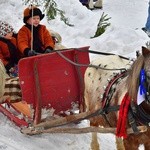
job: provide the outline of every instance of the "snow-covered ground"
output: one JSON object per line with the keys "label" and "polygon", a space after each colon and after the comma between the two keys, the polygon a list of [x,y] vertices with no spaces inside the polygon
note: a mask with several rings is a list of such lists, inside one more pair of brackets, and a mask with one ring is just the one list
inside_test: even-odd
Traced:
{"label": "snow-covered ground", "polygon": [[[57,17],[57,19],[50,21],[50,23],[47,22],[46,17],[40,23],[47,25],[47,27],[59,33],[62,37],[62,44],[69,48],[74,47],[90,46],[90,49],[98,51],[116,53],[124,56],[135,57],[135,51],[140,50],[142,45],[143,47],[149,39],[148,37],[141,29],[145,24],[147,16],[148,8],[148,0],[104,0],[103,9],[101,10],[89,10],[80,3],[79,0],[56,0],[58,3],[58,7],[66,12],[66,17],[68,17],[70,23],[74,25],[74,27],[70,27],[66,25]],[[0,113],[0,149],[5,150],[51,150],[49,149],[58,150],[90,150],[91,135],[90,133],[86,134],[75,135],[71,134],[45,134],[33,136],[27,136],[20,133],[20,129],[7,119],[4,115]],[[14,26],[15,30],[18,31],[23,24],[23,11],[26,6],[24,6],[22,0],[1,0],[0,5],[0,20],[4,20],[7,21]],[[99,37],[91,39],[90,37],[94,36],[100,17],[103,12],[108,15],[112,19],[110,21],[111,25],[104,34]],[[99,140],[101,144],[101,150],[115,150],[115,140],[114,135],[110,134],[99,134]],[[95,59],[97,56],[93,55],[89,55],[91,59]],[[142,146],[139,148],[142,149]],[[84,125],[84,121],[82,124]]]}

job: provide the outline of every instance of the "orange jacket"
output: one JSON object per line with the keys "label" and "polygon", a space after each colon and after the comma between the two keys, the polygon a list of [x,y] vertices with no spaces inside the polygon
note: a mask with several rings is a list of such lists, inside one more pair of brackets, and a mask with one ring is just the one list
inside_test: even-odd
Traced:
{"label": "orange jacket", "polygon": [[[17,40],[18,47],[22,54],[24,54],[24,50],[27,49],[31,49],[31,30],[28,26],[27,28],[27,25],[24,25],[19,31],[18,33]],[[50,36],[50,32],[45,28],[47,27],[43,25],[39,25],[38,33],[38,37],[35,37],[33,35],[33,41],[37,39],[35,38],[38,38],[40,41],[42,46],[41,47],[41,52],[42,50],[44,54],[45,49],[48,47],[54,48],[54,42],[51,35]],[[36,52],[36,47],[35,49],[33,48]],[[34,31],[34,26],[33,29]]]}
{"label": "orange jacket", "polygon": [[[16,42],[16,38],[12,37],[12,38],[13,39],[9,40],[2,38],[0,38],[0,58],[2,61],[5,67],[7,66],[12,67],[15,65],[13,64],[17,64],[19,56],[17,49]],[[8,69],[10,69],[9,67]]]}

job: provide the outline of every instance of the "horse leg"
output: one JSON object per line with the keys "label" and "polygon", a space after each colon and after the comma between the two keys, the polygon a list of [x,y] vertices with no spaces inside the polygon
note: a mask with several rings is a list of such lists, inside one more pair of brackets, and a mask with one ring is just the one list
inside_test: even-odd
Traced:
{"label": "horse leg", "polygon": [[117,150],[125,150],[124,143],[123,144],[123,139],[121,138],[117,138],[116,136],[116,144]]}
{"label": "horse leg", "polygon": [[149,142],[144,144],[144,149],[146,150],[150,150],[150,143]]}
{"label": "horse leg", "polygon": [[133,135],[130,139],[130,134],[127,139],[124,139],[124,144],[125,150],[129,150],[130,149],[134,150],[138,150],[139,146],[139,143],[137,137],[136,137]]}
{"label": "horse leg", "polygon": [[96,8],[102,9],[103,5],[102,7],[102,0],[97,0],[94,5],[95,9]]}
{"label": "horse leg", "polygon": [[98,140],[97,134],[98,133],[94,132],[93,131],[92,136],[91,149],[92,150],[100,150]]}

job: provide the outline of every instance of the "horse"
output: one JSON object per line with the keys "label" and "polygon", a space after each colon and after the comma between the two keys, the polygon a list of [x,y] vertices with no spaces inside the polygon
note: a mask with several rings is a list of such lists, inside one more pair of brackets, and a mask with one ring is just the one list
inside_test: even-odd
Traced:
{"label": "horse", "polygon": [[[142,54],[138,56],[136,60],[134,61],[129,60],[116,55],[103,56],[98,59],[92,60],[91,64],[98,67],[91,67],[89,66],[86,70],[84,78],[85,85],[84,98],[85,111],[103,110],[101,114],[95,116],[89,119],[90,121],[90,126],[94,126],[98,127],[101,126],[105,128],[108,127],[112,127],[116,128],[116,145],[117,149],[126,150],[128,149],[137,150],[140,144],[143,144],[146,150],[150,150],[150,129],[148,128],[149,124],[150,116],[149,117],[150,111],[149,96],[150,88],[149,90],[150,84],[150,51],[146,48],[142,46]],[[92,133],[92,139],[91,146],[92,150],[100,150],[100,145],[97,138],[97,132]],[[145,95],[143,101],[138,104],[139,87],[141,87],[141,84],[146,91]],[[137,128],[138,125],[147,125],[147,131],[143,132],[139,132]],[[126,129],[130,127],[133,128],[134,133],[130,134],[126,133]],[[143,70],[146,76],[140,75]],[[142,81],[140,80],[144,77],[144,86]]]}

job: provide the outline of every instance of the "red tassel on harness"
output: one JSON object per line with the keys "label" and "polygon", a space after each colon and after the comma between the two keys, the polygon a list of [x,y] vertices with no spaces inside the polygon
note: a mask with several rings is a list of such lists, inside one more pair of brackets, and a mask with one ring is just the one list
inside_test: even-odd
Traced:
{"label": "red tassel on harness", "polygon": [[127,138],[126,126],[127,118],[128,111],[130,102],[130,98],[127,93],[126,93],[122,101],[119,112],[119,118],[117,124],[117,131],[116,136],[119,137]]}

